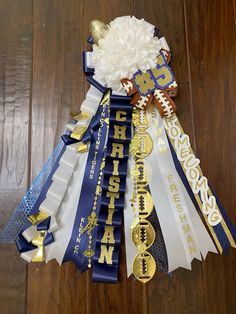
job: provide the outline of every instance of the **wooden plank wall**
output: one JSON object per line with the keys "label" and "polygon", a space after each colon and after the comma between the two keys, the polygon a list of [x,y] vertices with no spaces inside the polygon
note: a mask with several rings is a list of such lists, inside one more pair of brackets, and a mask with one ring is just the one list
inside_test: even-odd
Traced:
{"label": "wooden plank wall", "polygon": [[[179,84],[180,92],[176,101],[179,118],[184,128],[190,136],[195,151],[202,162],[202,167],[233,221],[236,225],[236,196],[236,159],[235,155],[236,129],[236,91],[234,86],[236,77],[236,0],[154,0],[0,0],[0,227],[4,224],[56,144],[64,128],[71,110],[78,110],[88,87],[82,72],[81,51],[88,46],[86,42],[89,21],[96,18],[108,22],[117,16],[130,15],[141,17],[158,26],[167,39],[173,53],[172,66]],[[192,272],[180,269],[174,272],[172,278],[159,273],[149,284],[142,285],[131,278],[126,280],[124,246],[121,255],[120,281],[117,285],[91,284],[91,277],[89,273],[80,274],[73,264],[67,263],[60,268],[54,260],[46,265],[31,264],[27,266],[18,256],[14,247],[8,246],[0,246],[0,314],[19,314],[24,313],[35,314],[112,313],[169,314],[236,313],[236,271],[236,252],[231,249],[227,257],[210,254],[205,262],[194,262]]]}

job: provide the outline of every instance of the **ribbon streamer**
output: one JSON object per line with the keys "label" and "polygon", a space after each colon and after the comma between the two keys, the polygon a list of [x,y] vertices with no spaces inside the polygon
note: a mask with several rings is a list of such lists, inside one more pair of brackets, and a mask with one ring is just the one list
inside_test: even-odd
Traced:
{"label": "ribbon streamer", "polygon": [[[85,167],[87,163],[88,152],[79,155],[78,164],[75,169],[74,173],[63,202],[57,214],[57,218],[60,228],[54,232],[54,237],[55,241],[49,246],[45,248],[45,258],[46,262],[47,262],[55,257],[60,265],[63,261],[63,260],[71,235],[75,219],[77,209],[80,196],[82,183],[83,181],[77,179],[82,177],[85,171]],[[76,147],[73,148],[76,150]]]}
{"label": "ribbon streamer", "polygon": [[[109,123],[109,129],[107,147],[107,152],[105,161],[103,190],[101,200],[101,207],[98,219],[99,223],[97,231],[97,237],[95,253],[93,257],[93,281],[98,282],[117,282],[119,259],[119,253],[121,238],[121,232],[122,212],[124,208],[124,193],[126,189],[126,170],[124,173],[122,178],[118,168],[122,167],[127,169],[127,160],[129,153],[129,143],[131,139],[131,120],[132,108],[129,97],[117,96],[111,97],[110,114],[112,118]],[[106,180],[110,183],[105,184]],[[106,220],[104,220],[104,216],[106,216]]]}
{"label": "ribbon streamer", "polygon": [[88,262],[87,258],[84,254],[85,249],[87,244],[87,236],[85,233],[81,233],[81,229],[85,227],[87,218],[92,209],[93,205],[93,198],[87,196],[89,195],[91,196],[95,194],[99,173],[105,146],[106,142],[106,130],[107,128],[105,120],[107,119],[108,115],[108,107],[106,101],[106,95],[104,95],[105,102],[103,99],[99,106],[98,111],[96,115],[96,119],[100,123],[92,123],[97,128],[93,130],[92,137],[90,147],[81,190],[77,211],[71,236],[68,246],[65,253],[63,261],[67,261],[72,260],[82,272],[88,269]]}
{"label": "ribbon streamer", "polygon": [[5,228],[0,232],[0,243],[14,243],[22,229],[24,225],[27,220],[27,215],[31,214],[38,199],[50,175],[58,162],[58,160],[63,152],[65,148],[64,143],[60,141],[44,165],[41,171],[32,184],[30,188],[19,205],[15,210]]}
{"label": "ribbon streamer", "polygon": [[[152,110],[148,110],[148,114],[151,126],[148,132],[152,135],[154,142],[154,147],[153,152],[147,159],[147,166],[151,167],[150,183],[150,187],[158,215],[166,246],[168,258],[169,272],[179,267],[191,268],[191,262],[193,258],[202,259],[200,254],[201,248],[198,242],[198,238],[196,234],[195,222],[192,222],[189,212],[189,208],[187,207],[178,176],[173,161],[163,125],[163,121],[154,107],[153,109],[156,112],[153,114]],[[207,250],[215,251],[208,235],[206,243],[211,244]],[[200,218],[196,223],[200,226]],[[205,255],[205,249],[203,249],[203,254]],[[206,231],[204,236],[207,236]]]}
{"label": "ribbon streamer", "polygon": [[225,212],[220,210],[215,197],[209,188],[207,178],[203,174],[199,165],[200,161],[196,158],[190,145],[189,138],[184,132],[175,114],[171,119],[166,119],[164,123],[167,134],[174,149],[183,171],[190,187],[200,209],[211,234],[218,249],[221,254],[228,249],[230,245],[235,248],[236,246],[235,239],[236,241],[236,230],[231,223]]}

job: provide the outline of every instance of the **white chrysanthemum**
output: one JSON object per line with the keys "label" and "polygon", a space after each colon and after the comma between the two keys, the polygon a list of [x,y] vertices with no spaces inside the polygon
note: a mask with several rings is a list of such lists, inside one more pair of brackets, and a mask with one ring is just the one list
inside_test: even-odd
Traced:
{"label": "white chrysanthemum", "polygon": [[114,90],[119,91],[123,90],[120,81],[123,78],[132,78],[133,74],[138,70],[146,71],[146,70],[154,67],[156,63],[156,58],[161,48],[159,41],[157,37],[153,37],[154,33],[154,26],[142,19],[138,19],[133,16],[125,16],[123,17],[119,17],[112,21],[109,26],[109,31],[105,38],[101,39],[99,42],[99,46],[93,44],[93,50],[92,55],[95,68],[95,73],[98,78],[105,83],[107,87],[110,87]]}

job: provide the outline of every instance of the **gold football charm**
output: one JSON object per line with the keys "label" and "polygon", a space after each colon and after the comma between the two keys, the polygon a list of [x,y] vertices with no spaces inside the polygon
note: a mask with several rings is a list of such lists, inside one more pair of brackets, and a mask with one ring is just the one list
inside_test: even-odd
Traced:
{"label": "gold football charm", "polygon": [[149,125],[148,122],[147,116],[144,110],[140,110],[134,109],[132,115],[132,122],[135,127],[141,129],[147,129]]}
{"label": "gold football charm", "polygon": [[88,249],[83,252],[84,256],[88,257],[92,257],[95,253],[92,249]]}
{"label": "gold football charm", "polygon": [[147,185],[148,185],[146,170],[144,166],[144,162],[143,159],[138,159],[135,164],[135,166],[138,172],[137,180],[137,184],[138,188],[145,187]]}
{"label": "gold football charm", "polygon": [[142,158],[141,159],[148,157],[151,152],[153,148],[153,144],[151,136],[147,133],[148,132],[143,131],[135,134],[131,142],[131,153],[138,158]]}
{"label": "gold football charm", "polygon": [[139,254],[134,258],[133,265],[133,273],[136,279],[143,283],[145,283],[152,279],[156,271],[156,265],[155,260],[151,254],[147,252],[144,252]]}
{"label": "gold football charm", "polygon": [[137,190],[137,200],[139,211],[139,216],[141,219],[144,218],[148,217],[151,213],[154,207],[153,200],[150,193],[146,190],[141,188]]}
{"label": "gold football charm", "polygon": [[149,221],[145,220],[140,220],[132,230],[132,239],[138,250],[138,251],[142,252],[147,250],[151,247],[154,242],[155,238],[155,231],[153,227]]}

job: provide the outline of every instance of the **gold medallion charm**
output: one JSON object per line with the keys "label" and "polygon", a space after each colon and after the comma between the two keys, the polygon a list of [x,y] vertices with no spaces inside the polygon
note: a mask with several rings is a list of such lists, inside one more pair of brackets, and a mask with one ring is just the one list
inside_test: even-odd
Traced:
{"label": "gold medallion charm", "polygon": [[137,199],[139,211],[139,214],[140,218],[147,218],[151,213],[154,207],[153,201],[151,195],[147,190],[141,188],[137,190]]}
{"label": "gold medallion charm", "polygon": [[83,254],[87,257],[92,257],[95,253],[92,249],[88,249],[84,251]]}
{"label": "gold medallion charm", "polygon": [[137,185],[137,188],[143,188],[148,185],[146,170],[144,166],[144,163],[142,159],[139,159],[135,161],[135,165],[131,168],[130,173],[130,174],[135,181]]}
{"label": "gold medallion charm", "polygon": [[154,276],[156,269],[156,265],[155,260],[151,254],[147,252],[144,252],[139,254],[134,258],[133,265],[133,273],[136,279],[143,283],[145,283],[152,279],[153,275]]}
{"label": "gold medallion charm", "polygon": [[81,232],[82,235],[84,232],[91,233],[91,232],[97,225],[97,216],[95,212],[92,212],[91,215],[88,216],[88,221],[87,225],[83,228],[82,228],[80,232]]}
{"label": "gold medallion charm", "polygon": [[153,144],[151,136],[146,132],[144,131],[142,131],[135,134],[131,142],[131,154],[132,154],[138,158],[142,158],[141,159],[148,157],[151,152],[153,148]]}
{"label": "gold medallion charm", "polygon": [[135,127],[139,129],[147,129],[148,127],[148,121],[147,116],[144,110],[134,110],[132,114],[132,122]]}
{"label": "gold medallion charm", "polygon": [[132,233],[132,239],[138,250],[138,251],[143,252],[147,250],[151,247],[154,242],[155,238],[155,231],[153,227],[149,221],[145,220],[140,220],[137,225],[133,228]]}
{"label": "gold medallion charm", "polygon": [[146,170],[144,166],[144,162],[143,159],[138,159],[137,161],[136,159],[135,165],[138,172],[137,182],[137,186],[138,188],[145,187],[147,185],[148,185],[147,175]]}
{"label": "gold medallion charm", "polygon": [[148,121],[146,113],[143,109],[139,109],[135,108],[133,112],[132,119],[133,124],[135,127],[136,133],[131,141],[130,152],[134,158],[135,164],[132,168],[130,173],[134,184],[134,189],[133,196],[131,200],[131,205],[134,217],[131,227],[131,233],[133,242],[139,253],[133,260],[133,274],[138,280],[144,283],[150,280],[154,276],[156,269],[156,263],[154,257],[146,250],[150,249],[154,242],[156,237],[155,230],[150,222],[146,219],[152,212],[154,208],[154,204],[150,193],[148,189],[148,179],[147,170],[144,163],[144,159],[150,154],[153,148],[153,142],[151,137],[146,130],[148,129]]}

